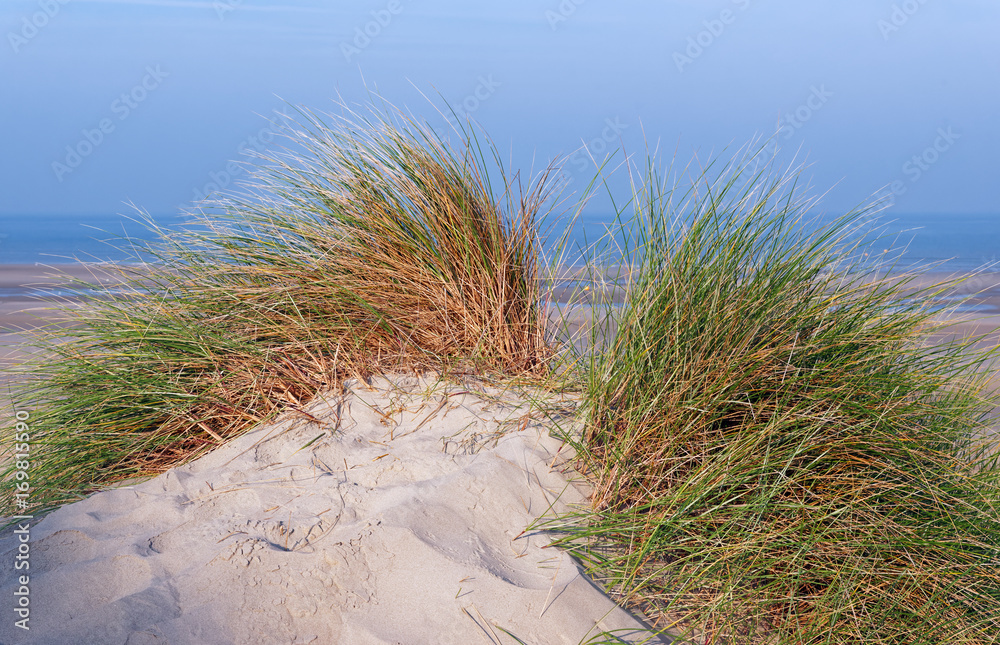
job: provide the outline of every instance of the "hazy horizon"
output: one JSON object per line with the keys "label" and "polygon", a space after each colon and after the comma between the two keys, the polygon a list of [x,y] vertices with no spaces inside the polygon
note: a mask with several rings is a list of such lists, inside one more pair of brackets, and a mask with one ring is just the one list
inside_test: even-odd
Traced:
{"label": "hazy horizon", "polygon": [[[794,157],[809,164],[806,175],[828,211],[846,211],[878,193],[895,192],[895,208],[904,213],[1000,213],[1000,202],[994,194],[1000,126],[995,116],[1000,91],[992,81],[1000,55],[1000,6],[980,0],[959,2],[827,0],[807,3],[734,0],[616,5],[578,0],[475,6],[448,1],[379,0],[334,8],[316,0],[281,3],[245,0],[7,0],[0,8],[0,33],[5,34],[0,79],[8,90],[0,106],[0,121],[8,126],[0,212],[7,215],[129,213],[129,203],[154,214],[176,213],[216,187],[230,188],[246,175],[228,162],[276,145],[268,119],[291,104],[331,112],[338,97],[350,104],[365,103],[371,89],[439,129],[449,125],[440,112],[446,102],[483,125],[515,171],[537,171],[562,154],[571,190],[582,189],[593,170],[589,160],[623,144],[628,154],[642,156],[648,144],[683,163],[695,155],[701,160],[739,148],[754,138],[775,136],[783,163]],[[611,210],[597,198],[592,212]],[[621,172],[612,187],[628,187]]]}

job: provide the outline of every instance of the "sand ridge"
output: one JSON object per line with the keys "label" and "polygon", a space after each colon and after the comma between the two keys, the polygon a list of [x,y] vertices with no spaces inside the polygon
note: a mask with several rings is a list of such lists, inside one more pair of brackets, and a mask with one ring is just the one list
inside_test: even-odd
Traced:
{"label": "sand ridge", "polygon": [[[590,583],[567,553],[549,547],[545,534],[522,531],[538,516],[585,502],[585,489],[571,481],[567,449],[547,431],[554,423],[522,400],[492,389],[480,391],[423,377],[376,378],[369,388],[354,381],[345,395],[325,394],[303,410],[260,427],[193,462],[136,485],[107,490],[53,512],[31,529],[32,628],[28,634],[0,620],[0,643],[237,644],[241,643],[456,644],[515,642],[502,629],[533,645],[576,644],[607,630],[618,630],[623,642],[642,642],[641,624]],[[0,595],[13,597],[15,538],[10,528],[0,534]],[[574,402],[562,401],[564,423],[572,423]]]}

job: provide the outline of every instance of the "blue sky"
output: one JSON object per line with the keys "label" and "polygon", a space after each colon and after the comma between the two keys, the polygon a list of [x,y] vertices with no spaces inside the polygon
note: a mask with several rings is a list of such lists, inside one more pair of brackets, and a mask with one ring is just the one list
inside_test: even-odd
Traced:
{"label": "blue sky", "polygon": [[647,141],[686,162],[694,153],[704,158],[775,132],[785,158],[796,154],[811,165],[806,174],[832,212],[852,207],[891,186],[899,212],[1000,213],[997,193],[1000,86],[1000,3],[984,0],[641,0],[614,3],[598,0],[509,0],[500,4],[448,0],[366,0],[362,2],[230,0],[4,0],[0,5],[0,121],[4,126],[0,214],[129,213],[128,202],[152,213],[176,213],[213,185],[243,178],[226,164],[269,137],[268,117],[288,103],[332,111],[336,97],[363,103],[369,88],[441,128],[438,94],[482,124],[517,170],[536,170],[561,154],[573,189],[583,189],[590,171],[579,148],[585,145],[598,156],[622,142],[629,153],[642,155]]}

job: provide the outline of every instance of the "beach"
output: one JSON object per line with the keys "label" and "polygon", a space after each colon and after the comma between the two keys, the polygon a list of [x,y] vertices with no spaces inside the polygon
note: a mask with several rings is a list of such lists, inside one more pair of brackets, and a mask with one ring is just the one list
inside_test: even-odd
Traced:
{"label": "beach", "polygon": [[42,326],[65,326],[71,323],[56,305],[60,303],[72,306],[78,303],[78,299],[67,297],[67,287],[71,286],[74,279],[97,286],[114,284],[119,281],[106,271],[102,271],[101,265],[81,264],[44,265],[38,264],[0,264],[0,389],[4,389],[11,376],[11,369],[25,358],[27,354],[22,345],[28,338],[24,332]]}
{"label": "beach", "polygon": [[[531,528],[534,521],[587,503],[589,492],[557,434],[577,431],[576,399],[563,397],[531,399],[531,392],[504,390],[478,382],[446,382],[427,376],[376,378],[369,383],[350,382],[343,393],[325,392],[304,406],[153,479],[100,492],[36,520],[16,523],[0,533],[0,595],[10,598],[22,587],[30,589],[30,632],[16,628],[12,619],[0,623],[1,643],[257,643],[448,644],[517,642],[572,645],[611,630],[625,643],[647,642],[643,618],[615,606],[567,553],[546,547],[551,538]],[[25,356],[16,346],[38,324],[66,324],[32,296],[37,288],[58,296],[61,285],[44,266],[0,266],[0,341],[4,375]],[[1000,280],[993,274],[972,277],[943,299],[978,293],[948,334],[985,334],[984,347],[1000,341]],[[14,568],[22,535],[30,535],[30,582],[23,586]],[[571,334],[586,328],[589,318],[586,306],[561,304]],[[77,278],[89,278],[95,268],[72,265],[58,268]],[[947,276],[942,274],[920,278],[931,283]]]}
{"label": "beach", "polygon": [[[586,488],[568,465],[572,456],[548,430],[577,404],[572,400],[553,401],[547,414],[513,394],[473,384],[448,384],[427,376],[349,384],[346,394],[322,393],[303,410],[256,429],[197,460],[147,481],[98,493],[27,524],[15,524],[0,533],[0,593],[9,598],[21,587],[15,566],[20,529],[30,525],[30,632],[0,622],[1,643],[356,643],[360,644],[501,642],[505,630],[528,643],[577,643],[611,629],[626,643],[648,639],[642,620],[615,606],[566,553],[546,548],[550,538],[529,528],[536,519],[586,502]],[[34,326],[68,324],[35,297],[41,291],[58,297],[65,282],[53,278],[51,267],[0,266],[0,344],[4,377],[27,354],[17,346]],[[90,280],[95,267],[68,264],[57,269],[77,279]]]}

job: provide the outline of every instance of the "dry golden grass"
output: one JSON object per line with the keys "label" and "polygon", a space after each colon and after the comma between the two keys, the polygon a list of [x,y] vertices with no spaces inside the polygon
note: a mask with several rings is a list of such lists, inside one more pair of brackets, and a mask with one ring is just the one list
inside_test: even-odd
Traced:
{"label": "dry golden grass", "polygon": [[138,251],[142,266],[117,268],[128,288],[117,287],[75,315],[81,325],[41,333],[37,342],[59,358],[32,365],[16,401],[32,408],[38,504],[50,506],[115,481],[159,472],[204,452],[278,412],[297,409],[319,391],[337,387],[346,378],[400,370],[469,371],[535,379],[546,376],[551,352],[545,341],[537,268],[537,220],[551,188],[547,173],[523,191],[512,177],[501,176],[502,194],[494,195],[479,141],[469,134],[456,151],[426,128],[395,113],[347,114],[328,126],[319,116],[303,111],[301,120],[288,126],[285,152],[260,159],[250,192],[215,203],[184,232],[163,232],[160,242]]}

